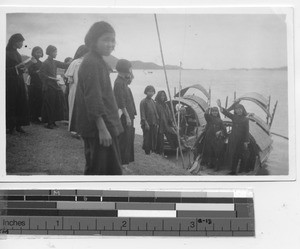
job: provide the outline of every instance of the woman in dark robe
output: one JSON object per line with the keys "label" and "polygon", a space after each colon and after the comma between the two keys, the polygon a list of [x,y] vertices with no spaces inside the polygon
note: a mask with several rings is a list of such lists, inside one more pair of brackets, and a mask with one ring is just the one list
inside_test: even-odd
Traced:
{"label": "woman in dark robe", "polygon": [[176,148],[178,144],[177,139],[174,122],[172,120],[172,116],[171,111],[169,107],[166,103],[167,101],[167,97],[165,91],[159,91],[155,97],[156,107],[159,119],[158,131],[157,140],[156,153],[160,154],[161,156],[164,152],[164,137],[165,135],[169,143],[172,148]]}
{"label": "woman in dark robe", "polygon": [[43,51],[41,47],[37,46],[32,49],[32,56],[36,59],[36,63],[31,65],[28,69],[28,72],[30,76],[30,84],[28,88],[29,92],[29,98],[30,116],[31,122],[39,124],[41,122],[39,118],[41,115],[43,99],[42,96],[42,82],[39,76],[40,69],[42,65],[40,58],[43,57]]}
{"label": "woman in dark robe", "polygon": [[64,94],[61,88],[58,84],[59,79],[57,77],[57,68],[68,69],[69,64],[61,62],[55,60],[57,53],[57,48],[51,45],[49,45],[46,50],[48,57],[42,64],[39,75],[43,83],[43,96],[42,117],[42,121],[48,125],[44,126],[49,129],[53,129],[56,126],[55,121],[59,121],[64,119],[65,101]]}
{"label": "woman in dark robe", "polygon": [[134,142],[135,132],[134,123],[134,119],[136,115],[136,109],[132,93],[129,87],[133,79],[132,66],[130,62],[124,59],[121,59],[117,62],[116,69],[118,72],[118,76],[114,83],[114,93],[119,110],[122,112],[120,119],[124,130],[119,136],[119,142],[122,164],[122,165],[126,165],[134,161]]}
{"label": "woman in dark robe", "polygon": [[205,160],[209,167],[213,168],[217,171],[220,167],[220,164],[222,161],[224,153],[224,139],[227,134],[226,129],[220,117],[219,111],[217,107],[209,108],[205,112],[204,116],[206,120],[207,124],[205,128],[205,131],[203,160]]}
{"label": "woman in dark robe", "polygon": [[22,63],[22,59],[20,53],[16,50],[22,48],[23,44],[24,38],[21,34],[18,33],[11,36],[8,42],[6,49],[6,126],[8,134],[12,134],[15,130],[21,133],[25,133],[21,126],[29,125],[29,113],[28,100],[25,83],[23,78],[23,74],[25,67]]}
{"label": "woman in dark robe", "polygon": [[[245,158],[244,154],[247,154],[249,142],[250,142],[249,137],[249,120],[247,116],[248,115],[243,105],[237,103],[227,110],[221,107],[221,103],[218,99],[217,103],[222,113],[226,116],[232,120],[232,129],[229,137],[227,154],[228,160],[229,165],[231,165],[231,171],[229,174],[233,175],[237,174],[237,167],[240,160],[241,165],[246,165]],[[232,109],[234,109],[234,114],[228,112]],[[243,168],[243,166],[240,167]]]}
{"label": "woman in dark robe", "polygon": [[152,98],[155,93],[155,88],[150,85],[145,88],[144,93],[147,96],[140,103],[141,125],[141,127],[143,131],[143,144],[142,148],[148,156],[151,152],[155,152],[156,150],[157,141],[158,123],[159,118],[157,112],[156,106],[154,101]]}

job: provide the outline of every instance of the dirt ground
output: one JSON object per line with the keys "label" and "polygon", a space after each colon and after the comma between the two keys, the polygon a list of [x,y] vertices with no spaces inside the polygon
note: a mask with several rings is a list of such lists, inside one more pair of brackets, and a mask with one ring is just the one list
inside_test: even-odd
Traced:
{"label": "dirt ground", "polygon": [[[67,124],[62,122],[57,122],[58,127],[52,130],[47,129],[40,125],[33,124],[24,128],[27,134],[21,134],[16,132],[12,135],[6,135],[6,170],[8,175],[82,175],[83,173],[85,162],[83,144],[82,140],[74,138],[67,130]],[[169,160],[159,155],[154,154],[146,155],[142,149],[142,136],[136,134],[135,139],[135,162],[131,163],[123,172],[124,175],[190,175],[187,171],[183,169],[181,163],[173,160]]]}

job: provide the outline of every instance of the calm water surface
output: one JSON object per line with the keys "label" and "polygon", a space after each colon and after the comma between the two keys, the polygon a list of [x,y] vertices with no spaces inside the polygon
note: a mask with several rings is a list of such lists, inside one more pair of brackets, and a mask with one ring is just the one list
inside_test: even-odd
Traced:
{"label": "calm water surface", "polygon": [[[195,84],[200,84],[207,89],[211,88],[212,98],[211,105],[215,107],[217,99],[221,99],[223,106],[228,95],[228,104],[230,105],[233,101],[235,90],[238,97],[248,92],[258,92],[267,98],[271,95],[271,114],[273,109],[274,104],[278,99],[278,104],[271,131],[288,137],[288,92],[287,71],[267,70],[182,70],[181,77],[182,88]],[[138,114],[135,120],[136,133],[143,134],[140,126],[139,103],[145,97],[144,90],[147,85],[153,85],[157,91],[162,90],[167,91],[164,74],[163,70],[134,70],[134,79],[130,86],[135,100]],[[263,173],[274,175],[284,175],[288,174],[288,141],[273,135],[273,149],[267,163],[267,170]],[[171,94],[173,97],[175,86],[178,90],[179,78],[179,71],[175,70],[168,70],[167,73]],[[265,116],[263,111],[250,102],[244,102],[247,111],[255,113],[265,120]],[[111,74],[112,85],[117,75]],[[204,97],[198,90],[194,90],[200,97]],[[189,93],[194,93],[190,89]]]}

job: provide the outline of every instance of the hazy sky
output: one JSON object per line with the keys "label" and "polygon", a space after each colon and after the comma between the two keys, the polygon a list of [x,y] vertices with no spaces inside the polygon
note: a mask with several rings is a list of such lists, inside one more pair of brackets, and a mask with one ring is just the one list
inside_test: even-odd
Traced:
{"label": "hazy sky", "polygon": [[[231,68],[278,67],[287,66],[287,33],[284,15],[260,14],[158,14],[158,19],[164,54],[166,64],[179,65],[181,60],[184,68],[226,69]],[[25,38],[24,47],[20,50],[21,54],[30,55],[32,47],[39,45],[44,49],[50,44],[58,47],[58,55],[57,59],[62,60],[67,57],[73,57],[78,46],[82,44],[87,31],[94,22],[103,20],[109,22],[116,29],[116,49],[112,54],[118,58],[125,58],[129,60],[140,60],[146,62],[153,62],[162,65],[155,23],[154,14],[7,14],[7,34],[6,41],[13,33],[22,33]]]}

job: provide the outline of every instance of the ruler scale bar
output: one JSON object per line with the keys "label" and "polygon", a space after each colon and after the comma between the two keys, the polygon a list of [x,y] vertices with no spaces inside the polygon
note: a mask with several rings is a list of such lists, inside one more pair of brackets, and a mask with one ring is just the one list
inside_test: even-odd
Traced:
{"label": "ruler scale bar", "polygon": [[254,213],[253,193],[248,190],[236,190],[219,191],[215,190],[186,192],[170,191],[135,191],[113,190],[0,190],[0,234],[54,235],[85,235],[118,236],[245,236],[255,236]]}

